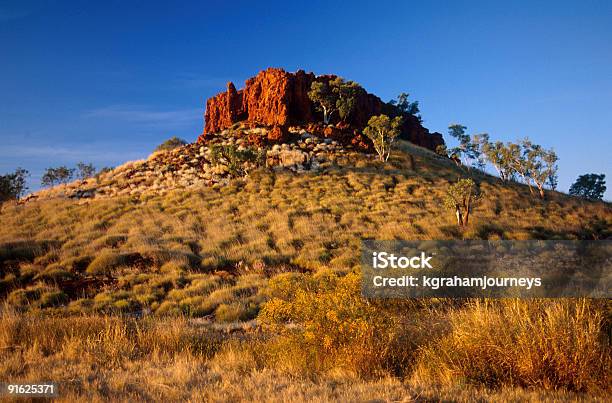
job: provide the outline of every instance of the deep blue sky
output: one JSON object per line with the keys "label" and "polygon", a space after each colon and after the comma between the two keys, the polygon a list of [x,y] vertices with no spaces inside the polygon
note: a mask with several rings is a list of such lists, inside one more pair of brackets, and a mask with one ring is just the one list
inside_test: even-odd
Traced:
{"label": "deep blue sky", "polygon": [[612,189],[610,166],[612,98],[612,1],[358,1],[346,2],[310,1],[295,5],[290,2],[219,1],[199,2],[112,1],[96,2],[0,0],[0,174],[21,166],[32,171],[31,187],[36,187],[44,167],[87,161],[99,166],[116,165],[127,160],[145,157],[156,145],[173,134],[193,141],[202,130],[205,98],[223,90],[228,79],[241,87],[245,79],[270,66],[338,74],[361,84],[387,101],[404,90],[419,101],[426,127],[445,133],[449,122],[463,123],[472,132],[488,132],[494,139],[511,140],[526,136],[548,147],[554,147],[560,157],[560,190],[566,191],[578,174],[590,172],[606,173]]}

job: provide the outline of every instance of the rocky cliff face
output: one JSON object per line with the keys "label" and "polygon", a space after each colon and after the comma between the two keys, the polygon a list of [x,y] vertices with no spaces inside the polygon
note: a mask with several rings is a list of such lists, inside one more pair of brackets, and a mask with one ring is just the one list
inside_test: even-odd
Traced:
{"label": "rocky cliff face", "polygon": [[282,126],[303,124],[314,121],[313,106],[307,94],[315,77],[312,73],[307,74],[303,71],[292,74],[280,69],[269,68],[246,81],[244,89],[236,91],[234,84],[229,81],[226,91],[208,99],[206,105],[204,134],[215,133],[227,128],[237,122],[246,121],[254,125],[271,126]]}
{"label": "rocky cliff face", "polygon": [[[204,131],[198,140],[206,141],[207,135],[219,132],[240,121],[251,126],[263,126],[272,128],[271,132],[276,134],[268,140],[279,142],[285,140],[282,134],[286,134],[288,126],[305,126],[310,125],[314,132],[363,148],[369,148],[369,141],[360,134],[371,116],[386,112],[390,107],[376,96],[363,90],[358,92],[354,110],[348,122],[339,124],[332,130],[315,125],[322,120],[308,96],[312,82],[316,80],[327,81],[337,77],[332,75],[319,76],[299,70],[295,73],[289,73],[281,69],[270,68],[247,80],[243,89],[237,91],[233,83],[228,83],[227,90],[207,100]],[[405,114],[401,137],[418,145],[432,149],[444,142],[440,133],[430,134],[415,117]]]}

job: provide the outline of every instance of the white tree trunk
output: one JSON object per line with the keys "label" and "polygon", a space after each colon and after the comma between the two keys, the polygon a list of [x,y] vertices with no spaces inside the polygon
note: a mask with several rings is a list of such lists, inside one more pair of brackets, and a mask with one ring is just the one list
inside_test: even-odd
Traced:
{"label": "white tree trunk", "polygon": [[329,116],[327,108],[324,106],[322,106],[324,115],[323,118],[324,124],[329,124]]}
{"label": "white tree trunk", "polygon": [[462,226],[463,224],[463,219],[461,211],[458,205],[456,207],[456,212],[457,224],[458,226]]}

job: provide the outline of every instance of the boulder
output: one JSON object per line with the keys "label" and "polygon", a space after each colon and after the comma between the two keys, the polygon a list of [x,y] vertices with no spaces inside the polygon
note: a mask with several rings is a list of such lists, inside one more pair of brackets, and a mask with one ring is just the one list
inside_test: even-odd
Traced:
{"label": "boulder", "polygon": [[285,141],[289,138],[289,133],[286,127],[287,126],[279,126],[277,125],[272,128],[268,133],[267,138],[270,142],[280,143]]}
{"label": "boulder", "polygon": [[299,150],[282,150],[279,154],[280,165],[284,167],[303,165],[307,163],[309,159],[308,154]]}

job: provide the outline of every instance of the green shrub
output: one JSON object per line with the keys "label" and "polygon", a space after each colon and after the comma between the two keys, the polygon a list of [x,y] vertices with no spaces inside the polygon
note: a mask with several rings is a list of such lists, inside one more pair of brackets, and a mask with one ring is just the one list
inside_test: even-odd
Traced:
{"label": "green shrub", "polygon": [[249,165],[259,166],[265,164],[265,151],[257,152],[250,149],[240,149],[234,145],[219,145],[215,144],[211,146],[210,153],[210,160],[213,165],[220,165],[222,164],[226,166],[230,175],[238,177],[239,176],[244,176],[248,173]]}
{"label": "green shrub", "polygon": [[5,201],[12,200],[16,200],[22,197],[27,192],[28,188],[26,185],[26,179],[29,175],[28,171],[18,167],[13,174],[0,175],[0,204]]}
{"label": "green shrub", "polygon": [[65,270],[57,264],[51,264],[48,268],[34,276],[33,280],[40,280],[50,282],[58,282],[72,279],[73,275],[69,272]]}
{"label": "green shrub", "polygon": [[22,241],[9,242],[0,244],[0,262],[9,260],[28,261],[33,261],[36,257],[45,255],[50,249],[61,246],[61,242],[50,240],[40,241],[30,240]]}
{"label": "green shrub", "polygon": [[88,298],[83,298],[71,301],[68,306],[68,312],[75,314],[82,314],[90,311],[94,304],[92,299]]}
{"label": "green shrub", "polygon": [[190,284],[181,289],[174,289],[168,292],[168,298],[173,299],[182,299],[195,296],[206,296],[223,284],[222,280],[219,276],[211,275],[206,275],[206,278],[197,278],[192,280]]}
{"label": "green shrub", "polygon": [[140,309],[140,305],[137,301],[130,298],[126,299],[120,299],[114,302],[113,305],[113,310],[115,310],[121,312],[132,312],[136,311]]}
{"label": "green shrub", "polygon": [[60,184],[65,184],[70,182],[74,177],[75,169],[65,166],[61,166],[56,168],[47,168],[41,178],[41,182],[42,186],[48,187],[53,186]]}
{"label": "green shrub", "polygon": [[186,141],[175,136],[173,136],[155,148],[154,152],[163,151],[168,151],[185,145],[189,143]]}
{"label": "green shrub", "polygon": [[155,311],[156,315],[179,315],[183,312],[182,311],[178,303],[174,301],[164,301],[159,305]]}
{"label": "green shrub", "polygon": [[23,289],[19,289],[12,292],[8,295],[7,300],[8,304],[12,305],[16,307],[23,307],[32,304],[38,300],[43,292],[44,292],[45,288],[38,286],[34,286]]}

